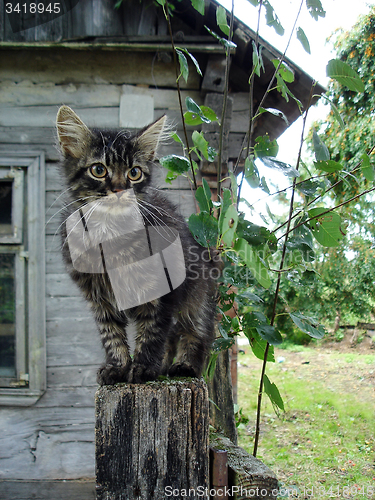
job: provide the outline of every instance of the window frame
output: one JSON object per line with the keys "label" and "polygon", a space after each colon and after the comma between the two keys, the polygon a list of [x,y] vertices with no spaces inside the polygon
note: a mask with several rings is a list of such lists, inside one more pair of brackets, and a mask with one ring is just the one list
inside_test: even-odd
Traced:
{"label": "window frame", "polygon": [[[34,404],[42,395],[46,388],[46,338],[45,283],[45,160],[43,152],[17,152],[9,151],[0,154],[0,166],[2,170],[1,178],[3,178],[4,168],[8,167],[10,178],[14,179],[14,190],[12,194],[12,213],[13,235],[0,238],[1,253],[15,253],[16,299],[16,366],[17,378],[12,380],[9,387],[0,386],[0,405],[25,406]],[[23,219],[24,227],[22,227],[22,211],[19,203],[27,204]],[[22,282],[20,277],[23,273],[25,278]],[[13,206],[15,211],[13,220]]]}

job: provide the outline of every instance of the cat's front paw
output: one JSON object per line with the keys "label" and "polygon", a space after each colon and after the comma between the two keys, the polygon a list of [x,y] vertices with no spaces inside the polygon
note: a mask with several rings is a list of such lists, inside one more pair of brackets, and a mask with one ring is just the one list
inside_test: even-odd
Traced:
{"label": "cat's front paw", "polygon": [[159,375],[159,371],[154,368],[135,363],[133,363],[129,371],[127,379],[128,383],[143,383],[147,381],[151,381],[156,379]]}
{"label": "cat's front paw", "polygon": [[199,375],[195,368],[193,368],[190,364],[184,363],[174,363],[170,368],[168,373],[170,377],[198,377]]}
{"label": "cat's front paw", "polygon": [[97,381],[100,386],[107,385],[113,385],[120,382],[126,382],[129,370],[129,366],[116,366],[111,364],[107,364],[102,366],[97,373]]}

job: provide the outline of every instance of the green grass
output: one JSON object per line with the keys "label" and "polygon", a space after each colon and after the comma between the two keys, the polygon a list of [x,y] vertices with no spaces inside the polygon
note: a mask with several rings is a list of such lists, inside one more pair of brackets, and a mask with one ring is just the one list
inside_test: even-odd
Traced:
{"label": "green grass", "polygon": [[[283,362],[269,364],[267,370],[270,381],[276,383],[284,400],[285,412],[276,417],[268,397],[264,395],[263,399],[261,433],[258,457],[274,471],[282,485],[293,492],[293,497],[302,498],[318,498],[322,500],[342,496],[345,492],[347,498],[375,498],[375,355],[345,354],[298,346],[297,352],[280,350],[275,353],[276,359],[283,357]],[[254,439],[254,426],[257,394],[259,383],[260,363],[250,354],[238,355],[240,364],[238,382],[239,405],[250,420],[246,426],[242,424],[239,429],[239,444],[252,454]]]}

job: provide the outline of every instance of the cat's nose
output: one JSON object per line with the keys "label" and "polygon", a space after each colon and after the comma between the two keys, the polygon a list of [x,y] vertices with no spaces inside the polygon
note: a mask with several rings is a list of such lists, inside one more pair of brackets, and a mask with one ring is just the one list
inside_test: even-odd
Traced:
{"label": "cat's nose", "polygon": [[122,188],[115,188],[111,190],[114,192],[112,193],[116,194],[116,195],[118,198],[119,199],[122,195],[124,191],[124,189]]}

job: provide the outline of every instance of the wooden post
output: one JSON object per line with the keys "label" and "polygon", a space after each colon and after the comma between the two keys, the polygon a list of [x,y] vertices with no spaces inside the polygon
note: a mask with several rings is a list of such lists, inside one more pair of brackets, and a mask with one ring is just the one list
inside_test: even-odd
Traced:
{"label": "wooden post", "polygon": [[[163,500],[169,496],[173,498],[184,498],[195,495],[191,491],[209,491],[209,434],[208,391],[205,382],[201,379],[180,379],[142,384],[120,384],[100,387],[96,394],[96,466],[97,500]],[[203,495],[199,497],[208,500],[207,496]]]}

